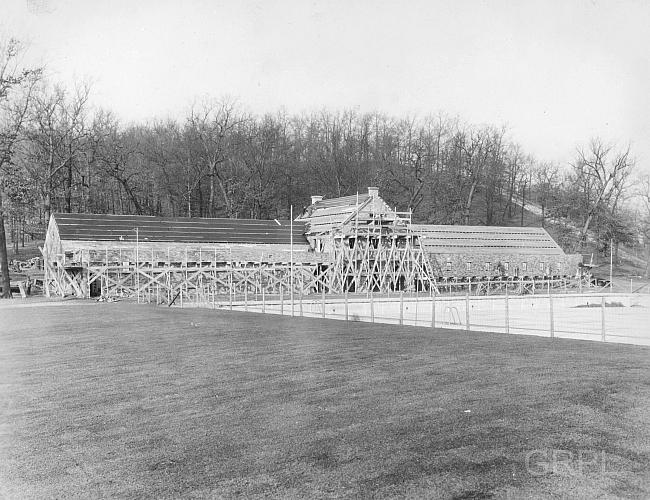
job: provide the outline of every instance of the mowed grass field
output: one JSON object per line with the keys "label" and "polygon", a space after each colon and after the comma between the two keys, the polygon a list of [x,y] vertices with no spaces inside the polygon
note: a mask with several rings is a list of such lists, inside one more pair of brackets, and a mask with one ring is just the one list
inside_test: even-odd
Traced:
{"label": "mowed grass field", "polygon": [[645,347],[508,335],[192,309],[181,310],[123,303],[66,303],[33,307],[0,306],[0,495],[9,498],[167,498],[280,497],[545,498],[650,497],[650,349]]}

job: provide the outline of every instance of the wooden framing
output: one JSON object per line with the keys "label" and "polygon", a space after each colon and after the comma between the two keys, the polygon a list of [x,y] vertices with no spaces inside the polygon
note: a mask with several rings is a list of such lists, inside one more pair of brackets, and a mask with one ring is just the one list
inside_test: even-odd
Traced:
{"label": "wooden framing", "polygon": [[[56,218],[52,217],[43,249],[44,267],[44,291],[46,295],[142,299],[148,302],[172,304],[176,299],[205,302],[246,300],[251,295],[261,297],[323,294],[412,292],[453,293],[463,290],[473,294],[512,293],[535,293],[551,287],[575,288],[565,277],[528,279],[493,277],[473,280],[468,277],[444,277],[427,247],[425,226],[411,225],[411,214],[390,209],[377,194],[375,188],[369,188],[368,195],[320,201],[298,218],[299,222],[243,221],[242,226],[257,228],[246,238],[239,238],[239,222],[201,219],[180,221],[130,216],[124,222],[116,216],[62,214],[60,233]],[[284,233],[272,236],[277,224]],[[169,236],[173,230],[180,235],[178,241]],[[208,238],[222,243],[198,243]]]}
{"label": "wooden framing", "polygon": [[81,250],[78,263],[45,259],[44,287],[46,295],[89,297],[94,296],[135,298],[156,295],[157,301],[169,303],[179,290],[210,296],[257,294],[275,295],[282,292],[306,295],[316,293],[415,291],[437,291],[430,265],[415,235],[403,228],[397,231],[381,227],[374,230],[359,231],[346,235],[339,234],[332,237],[332,251],[314,258],[309,262],[293,262],[293,274],[290,261],[277,262],[216,260],[223,255],[222,249],[207,247],[186,249],[186,255],[201,256],[198,260],[175,261],[163,256],[171,254],[149,244],[136,247],[106,245],[104,249]]}
{"label": "wooden framing", "polygon": [[[81,265],[64,265],[59,262],[45,261],[44,292],[48,295],[87,297],[94,296],[135,299],[155,296],[158,303],[169,303],[178,292],[197,294],[203,297],[267,293],[269,295],[279,294],[282,290],[286,293],[309,294],[319,289],[318,283],[320,265],[314,262],[304,263],[294,263],[293,284],[291,280],[291,262],[250,262],[207,260],[193,261],[185,260],[178,262],[168,260],[162,261],[150,257],[157,253],[152,247],[141,246],[136,253],[135,248],[120,247],[120,251],[107,247],[105,251],[106,258],[103,262],[84,259]],[[214,248],[202,248],[205,258],[218,254]],[[139,257],[138,261],[130,260],[137,253]],[[115,254],[120,254],[120,258],[114,258]],[[114,256],[109,260],[108,255]]]}
{"label": "wooden framing", "polygon": [[392,291],[437,291],[435,279],[430,264],[419,243],[418,237],[406,228],[392,228],[379,225],[367,228],[355,228],[354,232],[337,234],[331,237],[334,260],[321,274],[319,284],[326,292],[333,293],[358,292],[373,292],[386,293]]}

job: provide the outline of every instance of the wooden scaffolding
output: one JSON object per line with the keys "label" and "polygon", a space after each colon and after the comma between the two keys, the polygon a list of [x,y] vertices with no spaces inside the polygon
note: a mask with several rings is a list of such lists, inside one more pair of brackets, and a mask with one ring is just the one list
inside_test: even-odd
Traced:
{"label": "wooden scaffolding", "polygon": [[158,245],[150,244],[79,250],[72,261],[63,256],[53,261],[46,260],[44,272],[44,290],[46,295],[74,295],[78,297],[155,298],[157,303],[171,303],[179,293],[198,295],[208,300],[222,300],[224,296],[241,297],[248,295],[310,294],[319,293],[337,294],[350,292],[437,291],[434,275],[416,234],[408,230],[408,226],[399,226],[379,223],[362,228],[357,227],[346,233],[339,231],[329,236],[329,251],[315,255],[311,262],[254,262],[237,260],[237,255],[232,255],[232,260],[223,261],[223,249],[204,247],[186,247],[182,258]]}
{"label": "wooden scaffolding", "polygon": [[375,292],[384,293],[392,291],[432,291],[437,293],[435,278],[427,257],[419,243],[419,238],[406,227],[391,226],[380,223],[363,227],[355,227],[352,232],[332,234],[330,243],[333,249],[333,261],[321,270],[318,282],[328,293],[363,292]]}
{"label": "wooden scaffolding", "polygon": [[[246,262],[216,260],[217,252],[207,248],[198,249],[203,258],[195,260],[169,261],[155,256],[161,251],[143,246],[139,248],[119,248],[119,258],[109,258],[117,253],[106,248],[104,260],[98,260],[98,251],[84,251],[81,262],[65,266],[55,262],[46,264],[44,275],[44,291],[46,295],[74,295],[78,297],[133,298],[147,297],[151,301],[155,297],[157,303],[171,303],[179,293],[201,297],[207,300],[217,297],[243,297],[247,295],[293,293],[307,295],[323,288],[318,283],[320,265],[316,263],[288,262]],[[190,255],[196,255],[197,251],[189,251]]]}

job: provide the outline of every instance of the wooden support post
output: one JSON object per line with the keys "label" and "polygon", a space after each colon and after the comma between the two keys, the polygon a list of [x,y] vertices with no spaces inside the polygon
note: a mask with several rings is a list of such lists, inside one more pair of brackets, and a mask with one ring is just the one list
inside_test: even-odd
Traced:
{"label": "wooden support post", "polygon": [[550,332],[550,337],[554,339],[554,327],[553,308],[553,304],[552,297],[550,291],[550,287],[549,290],[548,296],[549,304],[549,310]]}
{"label": "wooden support post", "polygon": [[294,285],[293,266],[293,262],[292,264],[291,272],[290,289],[290,298],[291,312],[291,316],[293,317],[295,313],[294,292]]}
{"label": "wooden support post", "polygon": [[509,320],[509,294],[507,286],[506,285],[505,294],[505,333],[508,334],[510,333]]}
{"label": "wooden support post", "polygon": [[261,291],[262,293],[262,313],[263,313],[267,312],[265,310],[265,290],[263,286]]}
{"label": "wooden support post", "polygon": [[416,290],[415,301],[415,326],[419,325],[418,324],[418,313],[419,299],[419,295],[417,291]]}
{"label": "wooden support post", "polygon": [[466,292],[466,330],[469,331],[470,329],[470,299],[469,288]]}
{"label": "wooden support post", "polygon": [[248,283],[245,283],[244,295],[245,303],[245,311],[248,311]]}
{"label": "wooden support post", "polygon": [[91,278],[89,270],[90,266],[90,252],[88,249],[87,253],[86,268],[85,273],[86,271],[86,280],[85,295],[84,293],[85,298],[89,298],[90,296],[90,278]]}
{"label": "wooden support post", "polygon": [[432,311],[431,316],[431,328],[435,328],[436,320],[436,299],[435,294],[432,293],[431,296]]}
{"label": "wooden support post", "polygon": [[280,291],[279,289],[280,295],[280,314],[283,315],[284,315],[284,306],[283,287],[281,282],[280,284]]}
{"label": "wooden support post", "polygon": [[326,306],[325,297],[325,288],[323,285],[322,290],[322,318],[325,318],[326,316],[325,310]]}
{"label": "wooden support post", "polygon": [[601,298],[601,338],[602,342],[606,342],[606,330],[605,326],[606,306],[606,299],[604,295]]}

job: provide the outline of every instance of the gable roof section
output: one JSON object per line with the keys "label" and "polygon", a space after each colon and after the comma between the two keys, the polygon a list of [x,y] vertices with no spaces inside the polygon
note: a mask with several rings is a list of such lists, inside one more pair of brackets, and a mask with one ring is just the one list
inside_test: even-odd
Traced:
{"label": "gable roof section", "polygon": [[[84,214],[68,214],[58,213],[53,215],[61,240],[108,241],[119,241],[136,242],[136,229],[139,242],[218,243],[265,244],[291,244],[291,222],[287,220],[275,221],[243,219],[209,218],[167,218],[148,216]],[[305,226],[303,222],[293,222],[293,244],[304,245],[309,244],[304,236]]]}
{"label": "gable roof section", "polygon": [[329,232],[351,222],[357,222],[361,225],[365,225],[374,220],[374,216],[381,214],[385,216],[387,220],[401,220],[379,196],[373,197],[368,194],[360,194],[318,201],[307,208],[303,214],[299,216],[297,220],[305,221],[308,226],[308,233],[313,234]]}
{"label": "gable roof section", "polygon": [[422,245],[428,253],[458,254],[485,253],[553,255],[564,255],[563,251],[544,228],[518,227],[468,226],[412,224],[411,229],[420,235]]}

